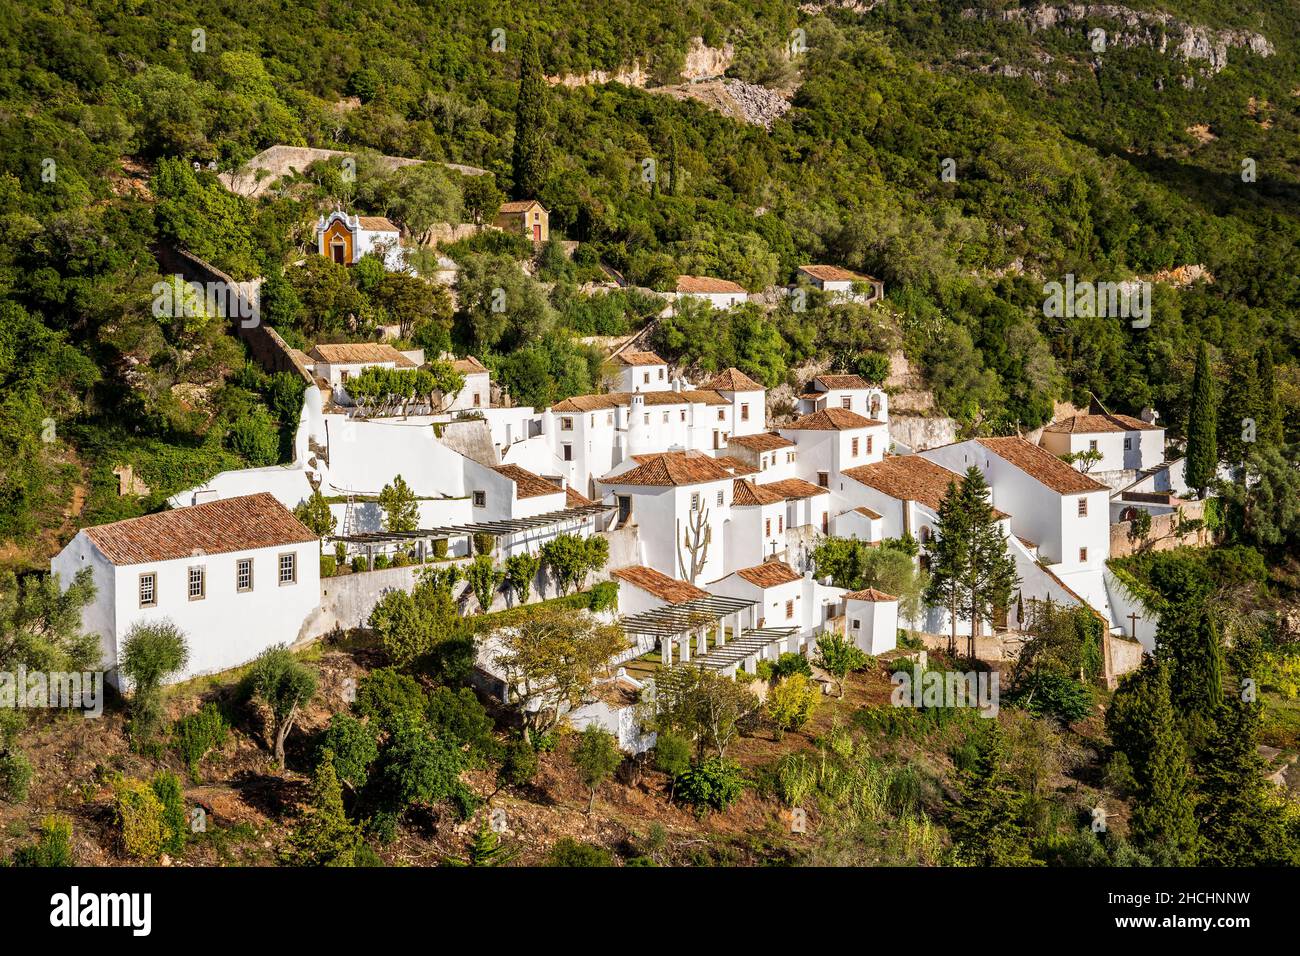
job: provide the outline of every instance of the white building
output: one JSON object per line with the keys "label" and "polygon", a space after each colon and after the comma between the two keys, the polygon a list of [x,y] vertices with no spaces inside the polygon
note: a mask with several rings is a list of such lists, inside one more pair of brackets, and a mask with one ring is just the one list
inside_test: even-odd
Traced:
{"label": "white building", "polygon": [[405,251],[400,244],[400,229],[385,217],[361,216],[350,216],[341,211],[335,211],[328,217],[323,217],[317,222],[315,232],[318,253],[341,265],[354,265],[365,255],[373,253],[381,258],[386,269],[396,272],[408,270]]}
{"label": "white building", "polygon": [[814,378],[799,399],[799,413],[805,415],[828,408],[840,408],[880,422],[888,423],[888,396],[883,388],[870,385],[861,376],[854,374],[827,374]]}
{"label": "white building", "polygon": [[846,470],[882,460],[888,441],[888,426],[883,422],[868,418],[847,409],[830,407],[806,415],[779,429],[781,436],[793,441],[798,445],[797,475],[830,489],[838,475]]}
{"label": "white building", "polygon": [[188,637],[189,665],[173,681],[221,671],[249,662],[270,645],[296,642],[307,619],[320,603],[319,540],[270,494],[263,493],[209,502],[81,530],[51,562],[51,569],[65,589],[81,569],[89,567],[98,593],[82,614],[82,630],[99,635],[110,682],[120,686],[116,669],[124,642],[133,625],[171,621]]}
{"label": "white building", "polygon": [[[912,537],[921,542],[930,540],[941,501],[952,484],[960,484],[961,475],[921,456],[888,456],[881,461],[845,471],[835,487],[837,498],[847,503],[847,511],[865,507],[871,516],[866,530],[858,524],[859,534],[864,530],[882,537],[863,539],[873,544],[886,538]],[[854,526],[854,519],[841,516],[836,521],[845,521],[848,528]]]}
{"label": "white building", "polygon": [[748,301],[748,294],[744,288],[735,282],[717,278],[682,275],[677,277],[675,291],[677,300],[693,299],[709,303],[714,309],[729,309]]}
{"label": "white building", "polygon": [[491,387],[489,370],[476,358],[469,356],[461,359],[449,358],[453,368],[463,376],[464,386],[454,395],[445,397],[442,407],[443,411],[451,412],[487,409],[491,404]]}
{"label": "white building", "polygon": [[768,560],[784,553],[787,546],[786,526],[788,506],[784,495],[742,478],[733,480],[732,505],[730,519],[725,525],[726,540],[725,567],[727,573]]}
{"label": "white building", "polygon": [[695,564],[695,582],[718,579],[725,571],[726,525],[731,513],[734,477],[710,457],[699,453],[671,452],[636,459],[598,481],[604,502],[618,505],[617,527],[637,526],[642,554],[642,564],[671,577],[691,578],[690,571]]}
{"label": "white building", "polygon": [[844,594],[845,634],[865,653],[875,656],[897,648],[898,602],[896,597],[871,588]]}
{"label": "white building", "polygon": [[772,628],[795,628],[795,632],[780,650],[784,652],[798,652],[815,644],[815,638],[839,612],[844,589],[821,584],[810,574],[799,574],[785,562],[769,561],[741,569],[707,586],[712,594],[755,601],[755,605],[739,613],[745,629]]}
{"label": "white building", "polygon": [[1126,486],[1136,480],[1138,473],[1161,465],[1164,461],[1165,429],[1136,418],[1108,413],[1078,415],[1056,421],[1046,426],[1040,438],[1040,445],[1057,457],[1095,452],[1101,459],[1088,465],[1088,474],[1114,488]]}
{"label": "white building", "polygon": [[312,370],[315,377],[328,383],[335,402],[342,404],[351,404],[352,400],[346,390],[347,383],[361,374],[366,368],[375,367],[390,369],[418,369],[424,362],[423,350],[403,352],[386,343],[355,343],[351,344],[327,344],[314,346],[307,357],[313,361]]}
{"label": "white building", "polygon": [[807,282],[828,295],[832,302],[854,302],[865,305],[872,305],[883,297],[883,281],[836,266],[828,265],[805,265],[799,267],[797,278]]}
{"label": "white building", "polygon": [[643,392],[664,391],[671,388],[671,383],[668,378],[667,362],[652,351],[626,351],[615,356],[610,360],[617,370],[617,391],[626,392]]}
{"label": "white building", "polygon": [[760,432],[755,434],[729,436],[727,447],[728,455],[746,463],[755,470],[755,481],[760,483],[798,477],[798,451],[795,441],[774,432]]}
{"label": "white building", "polygon": [[733,366],[720,373],[704,385],[703,389],[715,391],[733,405],[732,421],[733,425],[732,437],[761,434],[766,427],[766,388]]}
{"label": "white building", "polygon": [[619,582],[619,614],[628,617],[666,605],[682,604],[707,596],[707,592],[696,586],[646,566],[634,565],[610,571],[611,577]]}
{"label": "white building", "polygon": [[725,449],[732,430],[733,406],[716,391],[684,388],[678,381],[668,391],[616,392],[597,395],[575,396],[558,403],[541,415],[540,429],[564,471],[566,481],[585,492],[592,491],[593,482],[636,455],[663,453],[670,450]]}

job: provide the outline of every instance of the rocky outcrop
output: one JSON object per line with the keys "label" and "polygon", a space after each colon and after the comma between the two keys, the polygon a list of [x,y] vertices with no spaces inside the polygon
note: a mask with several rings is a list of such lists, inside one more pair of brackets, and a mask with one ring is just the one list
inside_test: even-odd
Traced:
{"label": "rocky outcrop", "polygon": [[1217,29],[1184,22],[1167,13],[1138,11],[1114,4],[1074,4],[1059,6],[1043,4],[1033,7],[991,11],[967,9],[962,12],[962,18],[1024,23],[1031,32],[1055,28],[1064,28],[1071,23],[1081,21],[1108,21],[1118,25],[1118,29],[1106,31],[1106,44],[1122,47],[1148,46],[1186,61],[1206,61],[1212,72],[1218,72],[1228,65],[1229,50],[1244,49],[1263,57],[1271,56],[1275,52],[1272,43],[1260,33],[1239,29]]}

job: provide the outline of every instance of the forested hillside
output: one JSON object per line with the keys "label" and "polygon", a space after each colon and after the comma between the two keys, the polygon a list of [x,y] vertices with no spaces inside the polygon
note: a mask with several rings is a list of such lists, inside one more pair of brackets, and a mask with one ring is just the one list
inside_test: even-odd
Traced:
{"label": "forested hillside", "polygon": [[[255,370],[219,319],[157,319],[151,310],[158,244],[180,244],[239,277],[268,276],[267,318],[292,342],[370,335],[380,320],[416,310],[412,341],[481,355],[520,400],[544,404],[593,387],[600,359],[574,335],[627,333],[651,313],[634,293],[593,301],[575,291],[603,263],[640,285],[665,289],[679,272],[731,278],[753,291],[790,280],[799,263],[826,261],[873,274],[887,284],[883,308],[817,307],[802,315],[749,307],[715,318],[687,315],[656,330],[655,345],[705,369],[735,364],[774,387],[810,358],[852,367],[862,353],[903,349],[934,391],[938,407],[972,432],[1001,433],[1045,423],[1056,400],[1097,397],[1119,412],[1155,405],[1177,433],[1184,428],[1197,343],[1206,341],[1222,389],[1264,348],[1273,361],[1289,439],[1300,430],[1300,102],[1294,8],[1283,0],[1174,0],[1130,6],[1175,17],[1127,27],[1115,7],[1039,30],[998,0],[880,3],[867,13],[828,4],[545,0],[524,10],[505,2],[67,2],[52,6],[17,0],[0,12],[0,210],[8,240],[0,253],[0,539],[20,545],[3,556],[10,564],[41,563],[40,532],[135,513],[223,468],[278,461],[297,412],[293,385]],[[498,322],[475,304],[519,255],[507,242],[451,250],[462,266],[460,306],[359,274],[348,281],[321,265],[284,275],[307,247],[317,214],[337,203],[392,217],[413,234],[438,221],[473,221],[480,190],[437,164],[389,176],[362,163],[355,184],[326,168],[254,201],[226,191],[215,177],[275,143],[359,150],[484,167],[509,194],[521,57],[531,41],[548,77],[640,66],[650,87],[677,83],[695,36],[711,49],[730,45],[728,76],[792,93],[792,107],[767,130],[663,94],[616,84],[548,87],[539,198],[551,211],[552,230],[580,244],[573,261],[543,254],[539,284],[526,279],[521,313]],[[1042,285],[1071,273],[1082,279],[1146,278],[1198,264],[1213,278],[1182,286],[1156,281],[1152,326],[1141,330],[1111,318],[1046,319]],[[1224,38],[1225,62],[1180,56],[1182,23]],[[151,494],[119,499],[114,466],[130,463]],[[1113,41],[1097,53],[1088,30],[1100,27]],[[662,171],[653,183],[643,175],[647,158]]]}

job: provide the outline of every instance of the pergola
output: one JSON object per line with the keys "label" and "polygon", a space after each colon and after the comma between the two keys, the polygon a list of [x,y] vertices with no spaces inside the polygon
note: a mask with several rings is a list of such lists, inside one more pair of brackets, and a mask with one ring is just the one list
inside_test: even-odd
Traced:
{"label": "pergola", "polygon": [[722,670],[738,665],[749,657],[757,655],[762,656],[771,645],[787,640],[798,632],[798,628],[757,628],[743,633],[735,640],[711,651],[699,662],[700,666],[716,670]]}
{"label": "pergola", "polygon": [[367,547],[367,553],[376,546],[407,541],[419,541],[423,553],[423,543],[428,540],[455,537],[468,537],[482,533],[500,536],[507,536],[578,520],[582,520],[614,510],[614,505],[595,504],[570,508],[524,518],[500,520],[399,532],[379,531],[330,536],[329,540]]}
{"label": "pergola", "polygon": [[689,661],[691,655],[690,638],[694,635],[697,641],[697,654],[708,655],[710,630],[724,642],[726,630],[721,621],[729,615],[736,615],[733,633],[740,634],[739,613],[756,605],[757,601],[710,594],[677,604],[667,604],[622,619],[620,623],[627,634],[648,638],[660,644],[664,666],[672,666],[674,641],[680,639],[681,661]]}

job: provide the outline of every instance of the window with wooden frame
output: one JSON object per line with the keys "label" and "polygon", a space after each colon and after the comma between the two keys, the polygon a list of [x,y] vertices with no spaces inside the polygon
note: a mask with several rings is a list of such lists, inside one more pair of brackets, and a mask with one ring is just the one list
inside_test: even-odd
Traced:
{"label": "window with wooden frame", "polygon": [[253,559],[248,558],[236,560],[236,588],[237,592],[247,592],[253,590]]}
{"label": "window with wooden frame", "polygon": [[280,585],[290,585],[296,583],[296,554],[292,552],[282,553],[278,556],[278,576]]}
{"label": "window with wooden frame", "polygon": [[155,572],[140,573],[138,588],[139,604],[140,608],[157,607],[157,577]]}
{"label": "window with wooden frame", "polygon": [[205,599],[206,594],[206,575],[204,567],[189,567],[187,577],[187,596],[190,601]]}

